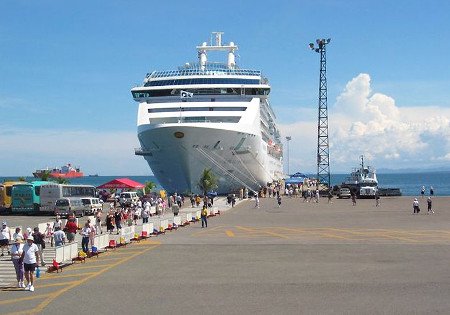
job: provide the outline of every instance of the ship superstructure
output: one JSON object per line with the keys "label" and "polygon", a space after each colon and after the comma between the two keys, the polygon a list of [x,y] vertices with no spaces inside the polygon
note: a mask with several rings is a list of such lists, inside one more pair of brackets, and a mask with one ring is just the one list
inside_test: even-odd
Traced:
{"label": "ship superstructure", "polygon": [[[275,115],[268,101],[270,86],[268,81],[259,70],[241,69],[235,63],[235,52],[239,47],[232,42],[222,45],[222,32],[215,32],[215,43],[209,45],[205,42],[197,47],[198,55],[198,62],[185,64],[177,70],[161,71],[153,71],[146,76],[142,85],[131,89],[134,100],[139,103],[137,126],[141,148],[135,149],[135,154],[145,158],[161,185],[170,192],[200,192],[197,186],[202,170],[210,167],[218,179],[218,193],[227,193],[245,187],[252,190],[257,190],[268,183],[282,178],[282,146],[280,133],[275,123]],[[207,56],[212,51],[227,52],[227,63],[209,62]]]}

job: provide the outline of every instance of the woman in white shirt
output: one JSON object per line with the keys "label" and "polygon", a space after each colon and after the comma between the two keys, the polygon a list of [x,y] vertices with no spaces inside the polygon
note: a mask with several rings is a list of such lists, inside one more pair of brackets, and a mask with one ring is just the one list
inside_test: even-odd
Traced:
{"label": "woman in white shirt", "polygon": [[20,259],[22,255],[23,251],[23,242],[21,237],[16,237],[13,244],[10,249],[12,262],[15,268],[16,276],[18,283],[18,287],[21,288],[25,288],[25,286],[23,280],[24,274],[24,270],[23,261]]}
{"label": "woman in white shirt", "polygon": [[26,288],[27,289],[32,292],[34,291],[34,272],[36,268],[39,264],[39,258],[38,256],[39,250],[36,244],[34,244],[34,240],[33,236],[29,235],[27,239],[27,243],[24,245],[21,260],[23,260],[25,275],[26,281],[27,279],[28,284]]}

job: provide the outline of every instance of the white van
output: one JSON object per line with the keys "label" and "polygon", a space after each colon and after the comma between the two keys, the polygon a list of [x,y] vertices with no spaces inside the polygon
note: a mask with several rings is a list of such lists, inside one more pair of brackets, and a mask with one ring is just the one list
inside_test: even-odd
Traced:
{"label": "white van", "polygon": [[85,197],[83,198],[81,198],[82,204],[83,203],[85,214],[90,215],[95,214],[97,211],[102,209],[102,205],[99,198]]}
{"label": "white van", "polygon": [[120,192],[119,201],[120,203],[126,205],[124,206],[129,206],[138,202],[139,200],[139,198],[136,192],[122,192],[121,194]]}
{"label": "white van", "polygon": [[55,215],[59,215],[58,214],[62,217],[66,217],[74,215],[77,216],[81,217],[83,216],[85,212],[83,204],[80,198],[61,198],[56,200],[55,205],[54,211]]}

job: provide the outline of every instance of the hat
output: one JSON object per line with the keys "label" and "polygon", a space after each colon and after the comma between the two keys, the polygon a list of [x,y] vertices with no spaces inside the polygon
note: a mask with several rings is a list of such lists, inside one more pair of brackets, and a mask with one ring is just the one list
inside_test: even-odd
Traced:
{"label": "hat", "polygon": [[7,222],[5,221],[1,224],[3,225],[7,225]]}
{"label": "hat", "polygon": [[29,234],[32,232],[32,231],[30,227],[26,227],[28,228],[26,229]]}
{"label": "hat", "polygon": [[416,198],[414,198],[414,201],[418,201],[418,199]]}
{"label": "hat", "polygon": [[28,240],[34,241],[34,239],[32,235],[30,235],[27,237],[27,241]]}
{"label": "hat", "polygon": [[23,242],[21,237],[17,237],[16,236],[15,243],[22,243]]}

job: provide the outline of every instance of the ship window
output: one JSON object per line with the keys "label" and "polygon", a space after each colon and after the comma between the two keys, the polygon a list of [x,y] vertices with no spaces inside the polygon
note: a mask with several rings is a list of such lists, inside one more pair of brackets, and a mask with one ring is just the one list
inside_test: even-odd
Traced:
{"label": "ship window", "polygon": [[215,117],[197,116],[192,117],[175,117],[155,118],[151,118],[150,121],[151,124],[159,124],[180,123],[238,123],[241,117],[237,116],[225,116]]}
{"label": "ship window", "polygon": [[152,108],[148,109],[148,113],[166,113],[177,112],[184,111],[182,112],[199,111],[246,111],[247,107],[178,107],[176,108]]}
{"label": "ship window", "polygon": [[[195,89],[182,89],[195,95],[269,95],[269,89],[258,89],[248,88],[244,89],[236,88],[229,88],[225,89],[221,88],[199,88]],[[137,99],[142,98],[156,97],[173,96],[179,96],[181,90],[177,89],[164,89],[162,90],[153,90],[137,91],[133,91],[132,94],[133,98]]]}
{"label": "ship window", "polygon": [[155,86],[176,85],[202,84],[260,84],[260,79],[250,79],[228,78],[192,78],[190,79],[183,79],[163,80],[151,81],[147,82],[144,86]]}

